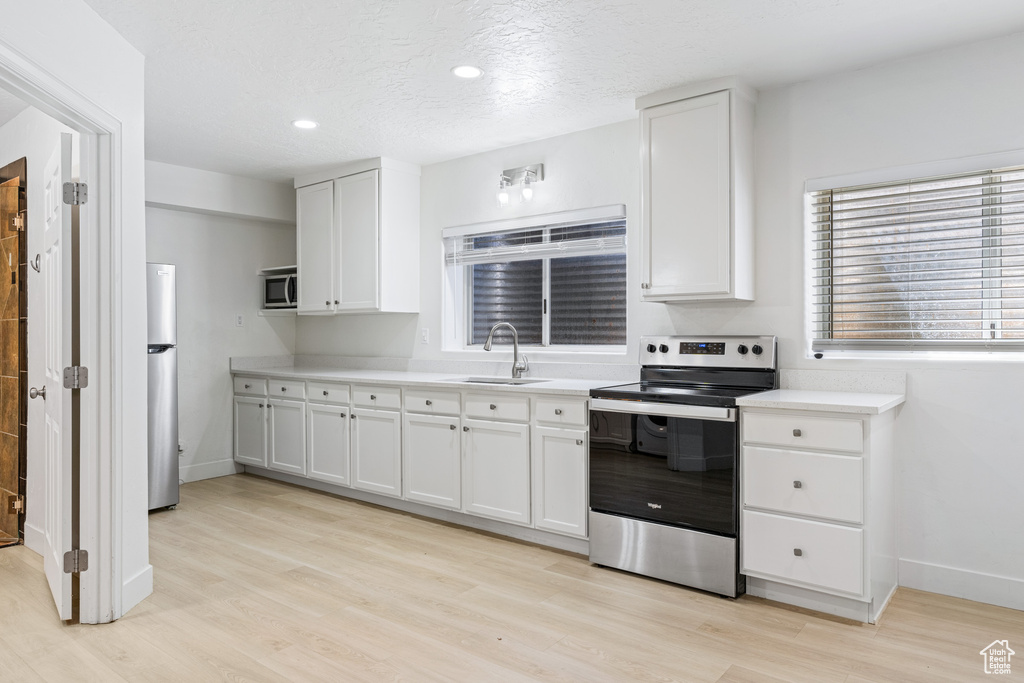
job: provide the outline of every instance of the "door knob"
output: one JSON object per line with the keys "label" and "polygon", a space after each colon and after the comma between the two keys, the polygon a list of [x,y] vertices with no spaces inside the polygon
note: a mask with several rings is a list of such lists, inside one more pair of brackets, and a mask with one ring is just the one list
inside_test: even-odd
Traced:
{"label": "door knob", "polygon": [[463,431],[466,432],[470,431],[469,427],[467,426],[463,426]]}
{"label": "door knob", "polygon": [[46,389],[45,384],[42,388],[37,390],[35,387],[30,388],[29,395],[30,399],[41,398],[45,400],[46,394]]}
{"label": "door knob", "polygon": [[802,433],[800,429],[794,429],[793,432],[793,436],[796,437],[801,437]]}
{"label": "door knob", "polygon": [[428,400],[425,401],[426,406],[430,406],[432,405],[432,401],[428,399]]}
{"label": "door knob", "polygon": [[450,424],[450,430],[456,430],[456,425],[452,424],[451,426]]}
{"label": "door knob", "polygon": [[557,407],[554,411],[555,415],[561,415],[562,413],[562,409],[558,408]]}

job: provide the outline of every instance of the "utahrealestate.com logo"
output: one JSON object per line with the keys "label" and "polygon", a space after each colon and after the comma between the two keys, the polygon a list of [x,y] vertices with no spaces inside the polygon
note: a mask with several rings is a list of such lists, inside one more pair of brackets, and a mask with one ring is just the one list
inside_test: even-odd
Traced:
{"label": "utahrealestate.com logo", "polygon": [[1011,666],[1010,659],[1016,653],[1010,648],[1007,640],[996,640],[979,652],[984,658],[984,673],[989,674],[1011,674]]}

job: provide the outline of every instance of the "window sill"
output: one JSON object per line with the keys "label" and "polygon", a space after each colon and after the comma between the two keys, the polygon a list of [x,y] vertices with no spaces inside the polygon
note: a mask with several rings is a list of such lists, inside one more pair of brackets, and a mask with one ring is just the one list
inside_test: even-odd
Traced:
{"label": "window sill", "polygon": [[920,349],[871,351],[867,350],[852,350],[826,349],[820,352],[824,356],[819,359],[810,351],[805,354],[805,359],[827,361],[886,361],[919,362],[1001,363],[1024,363],[1024,350],[989,350],[985,349],[967,350],[938,350]]}
{"label": "window sill", "polygon": [[[627,346],[606,347],[599,350],[588,348],[578,348],[564,347],[560,348],[520,346],[520,355],[526,355],[531,361],[548,362],[623,363],[627,357]],[[512,345],[495,345],[490,353],[478,348],[444,348],[441,353],[448,358],[465,360],[494,361],[507,360],[502,356],[512,354]]]}

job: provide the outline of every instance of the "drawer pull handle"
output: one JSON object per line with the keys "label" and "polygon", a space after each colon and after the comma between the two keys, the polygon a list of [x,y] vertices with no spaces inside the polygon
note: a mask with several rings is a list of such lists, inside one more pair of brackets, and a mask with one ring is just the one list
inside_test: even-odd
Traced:
{"label": "drawer pull handle", "polygon": [[330,393],[326,390],[324,390],[323,393],[324,396],[328,396],[329,394]]}
{"label": "drawer pull handle", "polygon": [[345,416],[346,418],[346,414],[344,413],[340,413],[340,417],[344,418]]}
{"label": "drawer pull handle", "polygon": [[452,424],[451,426],[450,424],[450,430],[456,430],[456,425]]}
{"label": "drawer pull handle", "polygon": [[800,429],[794,429],[793,432],[793,436],[796,437],[801,437],[802,433]]}
{"label": "drawer pull handle", "polygon": [[370,400],[376,400],[376,395],[370,395]]}
{"label": "drawer pull handle", "polygon": [[562,409],[558,408],[557,407],[554,411],[555,415],[561,415],[562,413]]}
{"label": "drawer pull handle", "polygon": [[466,432],[470,431],[469,427],[467,426],[463,426],[463,431]]}
{"label": "drawer pull handle", "polygon": [[324,302],[326,306],[330,306],[330,301],[329,300]]}
{"label": "drawer pull handle", "polygon": [[246,389],[250,389],[251,387],[251,385],[249,384],[244,384],[244,388]]}
{"label": "drawer pull handle", "polygon": [[489,406],[490,410],[496,410],[497,407],[496,404],[490,404]]}
{"label": "drawer pull handle", "polygon": [[793,551],[794,556],[801,557],[803,553],[801,548],[795,548]]}
{"label": "drawer pull handle", "polygon": [[287,391],[287,387],[283,387],[282,385],[281,390],[282,392],[286,392]]}
{"label": "drawer pull handle", "polygon": [[796,489],[801,489],[802,487],[802,482],[796,479],[793,483],[793,487]]}
{"label": "drawer pull handle", "polygon": [[431,406],[432,404],[432,400],[426,399],[425,402],[426,406]]}
{"label": "drawer pull handle", "polygon": [[351,414],[351,419],[355,420],[357,416],[355,414]]}
{"label": "drawer pull handle", "polygon": [[264,404],[260,403],[258,407],[261,409],[264,408]]}
{"label": "drawer pull handle", "polygon": [[576,442],[577,445],[583,445],[583,443],[584,443],[582,439],[577,439]]}

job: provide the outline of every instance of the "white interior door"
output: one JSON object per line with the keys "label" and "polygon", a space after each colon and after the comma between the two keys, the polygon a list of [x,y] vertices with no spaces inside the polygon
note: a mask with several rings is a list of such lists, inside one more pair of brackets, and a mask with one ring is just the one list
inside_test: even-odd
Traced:
{"label": "white interior door", "polygon": [[62,201],[63,184],[71,180],[72,138],[71,134],[61,134],[61,140],[44,169],[45,178],[44,197],[45,204],[42,272],[44,284],[45,368],[45,392],[39,397],[45,399],[45,461],[44,570],[61,619],[70,619],[72,615],[71,575],[64,572],[64,554],[72,548],[72,488],[71,391],[63,388],[63,368],[70,364],[72,349],[71,207]]}

